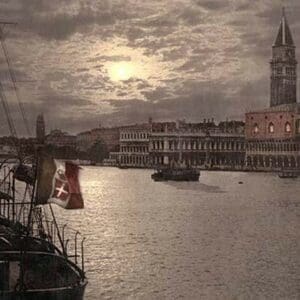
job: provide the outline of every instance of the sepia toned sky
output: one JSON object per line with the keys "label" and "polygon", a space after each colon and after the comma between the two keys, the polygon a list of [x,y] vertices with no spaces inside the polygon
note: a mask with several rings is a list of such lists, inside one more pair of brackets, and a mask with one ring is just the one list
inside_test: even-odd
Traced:
{"label": "sepia toned sky", "polygon": [[[271,46],[275,39],[280,22],[282,1],[278,0],[73,0],[0,0],[0,20],[19,22],[16,26],[5,27],[6,44],[10,54],[21,97],[33,130],[36,115],[43,111],[47,124],[47,130],[58,128],[74,133],[101,125],[108,126],[147,121],[150,116],[155,120],[168,120],[185,119],[189,121],[200,121],[204,118],[214,118],[218,121],[228,119],[242,119],[247,110],[269,106],[269,63],[271,56]],[[296,0],[285,1],[286,11],[299,57],[300,39],[300,2]],[[12,114],[18,125],[22,124],[15,97],[12,92],[2,52],[0,58],[0,77],[6,90]],[[2,116],[0,122],[2,131],[7,128]],[[22,135],[23,126],[19,126]]]}

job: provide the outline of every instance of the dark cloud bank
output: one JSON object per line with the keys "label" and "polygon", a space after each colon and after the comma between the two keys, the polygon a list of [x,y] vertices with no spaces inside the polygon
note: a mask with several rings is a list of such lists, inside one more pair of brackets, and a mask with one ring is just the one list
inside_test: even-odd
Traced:
{"label": "dark cloud bank", "polygon": [[[215,117],[218,121],[227,118],[242,119],[245,112],[255,107],[259,108],[269,105],[269,62],[272,46],[280,20],[280,1],[238,1],[228,0],[224,1],[188,0],[171,2],[167,0],[150,2],[138,1],[122,1],[54,0],[50,1],[36,0],[1,0],[0,5],[0,20],[17,20],[20,25],[8,31],[7,42],[13,53],[16,77],[20,80],[35,78],[36,83],[27,99],[24,85],[25,108],[34,127],[35,117],[40,111],[45,113],[49,129],[59,127],[74,133],[96,126],[101,122],[105,125],[116,125],[147,121],[149,115],[158,120],[186,119],[192,121]],[[162,75],[155,85],[146,79],[131,79],[117,87],[104,72],[105,62],[131,61],[135,58],[127,54],[117,55],[99,51],[86,60],[87,64],[76,66],[77,59],[83,57],[99,41],[107,42],[119,39],[125,40],[124,45],[133,49],[141,48],[145,56],[156,57],[171,70],[169,77]],[[288,17],[299,56],[300,40],[300,5],[297,0],[290,1],[287,9]],[[53,68],[47,58],[47,52],[51,51],[52,57],[55,49],[64,49],[57,52],[57,59],[61,59],[61,66]],[[1,55],[0,68],[0,78],[6,82],[5,64]],[[126,90],[126,83],[128,87],[134,87],[141,97],[132,97],[130,90]],[[68,70],[65,61],[72,61],[76,68]],[[17,116],[17,105],[12,104],[11,111]],[[38,67],[33,66],[32,61],[45,68],[38,72]],[[1,117],[1,127],[5,129],[4,121]],[[78,40],[78,45],[74,47],[74,39]],[[48,80],[49,84],[40,82]],[[59,82],[60,88],[54,85]]]}

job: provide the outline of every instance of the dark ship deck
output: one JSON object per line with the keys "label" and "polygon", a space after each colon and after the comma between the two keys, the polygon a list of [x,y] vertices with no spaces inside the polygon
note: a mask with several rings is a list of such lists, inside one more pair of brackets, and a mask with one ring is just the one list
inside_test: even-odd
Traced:
{"label": "dark ship deck", "polygon": [[[4,165],[0,170],[1,175],[5,175],[5,180],[1,180],[0,190],[0,299],[7,300],[42,300],[82,300],[87,282],[84,271],[84,260],[83,237],[80,248],[78,240],[79,231],[74,232],[76,238],[72,239],[65,237],[65,226],[62,227],[63,237],[60,235],[61,228],[57,225],[56,220],[47,219],[46,215],[40,207],[31,207],[26,190],[33,188],[18,181],[16,193],[15,188],[15,182],[14,169]],[[72,244],[72,252],[67,251],[67,244]],[[23,195],[22,199],[16,199],[14,194]]]}

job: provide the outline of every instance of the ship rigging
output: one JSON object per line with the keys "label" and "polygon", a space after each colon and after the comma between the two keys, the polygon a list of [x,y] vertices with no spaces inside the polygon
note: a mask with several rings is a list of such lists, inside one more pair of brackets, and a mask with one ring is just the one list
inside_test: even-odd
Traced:
{"label": "ship rigging", "polygon": [[[43,202],[37,193],[42,195],[47,188],[46,171],[43,164],[48,161],[55,163],[55,159],[47,156],[44,152],[42,144],[36,145],[36,151],[33,159],[24,156],[18,141],[17,131],[12,117],[8,100],[6,96],[4,85],[0,82],[0,100],[14,146],[17,154],[18,164],[13,166],[5,161],[0,164],[0,294],[0,298],[5,300],[22,299],[35,300],[39,299],[58,300],[79,300],[83,299],[85,289],[87,282],[84,270],[84,238],[79,240],[80,232],[69,229],[74,238],[67,237],[66,231],[67,225],[60,226],[57,221],[51,203],[48,202],[48,198]],[[16,25],[11,22],[0,22],[0,37],[1,49],[6,61],[9,78],[12,84],[22,118],[27,134],[31,135],[29,123],[25,113],[24,106],[20,96],[15,75],[5,42],[4,29],[7,25]],[[68,196],[66,208],[83,208],[79,185],[75,179],[79,168],[70,162],[65,164],[64,186],[68,186]],[[51,193],[47,196],[60,201],[60,194],[55,194],[57,186],[53,186]],[[54,168],[53,181],[58,174]]]}

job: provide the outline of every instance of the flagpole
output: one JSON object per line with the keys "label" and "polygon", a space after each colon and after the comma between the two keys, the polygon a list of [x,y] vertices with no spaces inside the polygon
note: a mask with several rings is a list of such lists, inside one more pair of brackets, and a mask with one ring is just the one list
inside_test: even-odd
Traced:
{"label": "flagpole", "polygon": [[[35,179],[33,186],[31,197],[29,213],[28,217],[27,228],[27,236],[28,236],[30,232],[30,228],[32,220],[32,212],[34,208],[34,203],[36,188],[37,183]],[[37,172],[38,164],[37,164],[35,169],[35,173],[34,178],[36,179],[37,177]],[[29,190],[30,192],[30,187]]]}
{"label": "flagpole", "polygon": [[50,210],[51,212],[55,227],[56,227],[58,238],[60,242],[63,252],[64,255],[67,256],[67,254],[65,250],[64,244],[61,236],[60,233],[57,222],[56,221],[55,215],[52,207],[51,203],[49,203]]}

